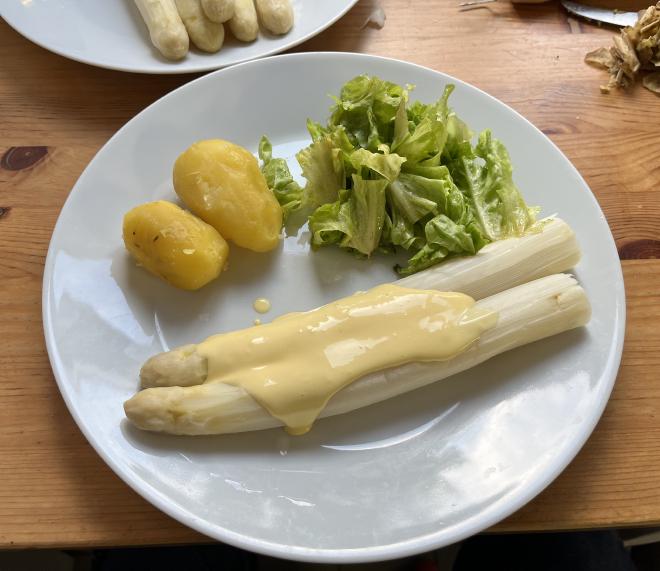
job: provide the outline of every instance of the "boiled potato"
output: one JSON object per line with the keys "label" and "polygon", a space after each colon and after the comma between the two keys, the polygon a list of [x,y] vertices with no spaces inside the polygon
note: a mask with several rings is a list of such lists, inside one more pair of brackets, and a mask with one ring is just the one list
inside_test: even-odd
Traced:
{"label": "boiled potato", "polygon": [[271,250],[278,245],[282,221],[282,210],[277,200],[269,188],[259,168],[256,158],[244,148],[224,140],[205,140],[194,144],[179,156],[174,165],[173,180],[176,193],[192,212],[210,224],[227,239],[242,247],[259,252]]}
{"label": "boiled potato", "polygon": [[228,255],[228,245],[221,235],[211,226],[174,204],[166,201],[157,201],[138,206],[130,211],[124,216],[123,227],[123,238],[126,248],[141,266],[175,286],[187,290],[197,290],[219,276],[225,265]]}

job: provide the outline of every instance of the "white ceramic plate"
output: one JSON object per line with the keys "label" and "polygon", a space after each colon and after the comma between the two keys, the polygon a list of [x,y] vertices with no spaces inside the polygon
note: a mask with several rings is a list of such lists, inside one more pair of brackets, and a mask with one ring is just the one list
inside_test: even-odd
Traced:
{"label": "white ceramic plate", "polygon": [[[54,373],[70,411],[93,446],[115,472],[146,499],[180,521],[216,539],[265,554],[318,562],[356,562],[398,557],[446,545],[491,526],[529,501],[560,473],[590,435],[610,395],[621,355],[625,316],[624,286],[613,239],[599,206],[575,168],[540,131],[508,107],[475,88],[437,72],[403,62],[352,54],[294,54],[246,63],[203,77],[169,94],[129,122],[102,149],[81,176],[64,207],[53,235],[45,270],[43,300],[45,333]],[[124,419],[122,403],[136,391],[139,366],[152,354],[201,339],[212,333],[250,326],[255,316],[252,300],[265,295],[274,305],[267,319],[288,311],[307,309],[394,278],[389,258],[361,261],[333,248],[310,254],[304,236],[286,238],[274,254],[255,254],[232,247],[229,270],[220,280],[196,293],[178,291],[133,265],[124,250],[120,238],[122,215],[138,203],[174,196],[169,177],[176,156],[197,139],[223,137],[254,150],[262,133],[270,135],[277,155],[289,157],[308,142],[305,119],[326,120],[331,95],[347,80],[365,72],[402,84],[416,84],[415,98],[435,101],[448,81],[457,84],[451,105],[476,131],[488,127],[507,144],[515,166],[515,178],[530,203],[541,205],[545,214],[557,212],[574,227],[585,255],[576,272],[594,307],[590,326],[506,354],[455,378],[378,405],[318,423],[308,435],[290,438],[281,429],[221,437],[188,438],[142,433],[131,428]]]}
{"label": "white ceramic plate", "polygon": [[261,31],[258,40],[248,44],[238,42],[228,33],[226,43],[217,54],[206,54],[193,48],[184,60],[177,62],[168,61],[152,46],[149,35],[133,0],[1,0],[0,15],[17,31],[28,39],[48,50],[71,59],[96,66],[123,71],[157,74],[189,73],[212,70],[285,51],[316,35],[331,25],[350,9],[358,0],[293,0],[295,20],[293,29],[285,36],[275,36]]}

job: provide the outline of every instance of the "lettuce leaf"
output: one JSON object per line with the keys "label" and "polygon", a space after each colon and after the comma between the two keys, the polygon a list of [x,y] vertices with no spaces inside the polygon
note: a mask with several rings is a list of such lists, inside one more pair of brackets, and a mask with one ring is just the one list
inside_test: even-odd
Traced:
{"label": "lettuce leaf", "polygon": [[468,153],[464,142],[456,145],[455,156],[451,159],[449,168],[458,187],[468,199],[475,218],[481,230],[489,241],[498,240],[507,237],[520,235],[534,223],[537,210],[527,206],[520,192],[513,182],[511,162],[507,151],[501,142],[492,138],[491,131],[487,130],[480,134],[477,146]]}
{"label": "lettuce leaf", "polygon": [[463,225],[455,222],[444,214],[440,214],[427,222],[424,228],[426,243],[409,261],[406,267],[397,267],[397,271],[402,275],[408,275],[429,267],[442,261],[452,254],[469,255],[475,254],[477,250],[469,230]]}
{"label": "lettuce leaf", "polygon": [[383,231],[383,236],[387,239],[381,243],[381,249],[383,249],[384,245],[404,248],[402,249],[416,251],[424,246],[425,240],[422,225],[411,223],[408,219],[397,210],[386,211],[385,223]]}
{"label": "lettuce leaf", "polygon": [[350,154],[350,163],[356,172],[360,172],[364,168],[368,169],[379,175],[389,181],[395,181],[399,175],[402,165],[406,160],[405,158],[393,153],[373,153],[365,149],[360,148]]}
{"label": "lettuce leaf", "polygon": [[296,156],[301,167],[303,176],[307,181],[304,192],[303,203],[306,208],[315,208],[324,204],[334,202],[345,185],[344,165],[341,155],[341,149],[336,147],[332,137],[326,134],[320,137],[309,146],[299,152]]}
{"label": "lettuce leaf", "polygon": [[407,130],[400,124],[403,120],[402,114],[398,114],[395,124],[395,137],[391,150],[407,158],[407,166],[423,163],[432,166],[440,164],[440,159],[447,137],[447,118],[449,113],[448,98],[453,90],[453,86],[447,86],[441,98],[435,103],[431,105],[426,105],[416,102],[411,106],[411,111],[407,114],[408,122]]}
{"label": "lettuce leaf", "polygon": [[311,244],[313,249],[334,244],[339,244],[349,231],[346,227],[344,220],[345,217],[340,217],[341,202],[338,200],[332,203],[327,203],[320,206],[311,214],[308,220],[310,231],[312,235]]}
{"label": "lettuce leaf", "polygon": [[350,249],[360,254],[368,256],[377,248],[381,237],[385,218],[385,189],[387,185],[387,180],[366,180],[355,173],[352,177],[352,185],[350,189],[342,190],[339,198],[336,202],[319,207],[309,218],[309,227],[312,234],[312,247],[316,248],[332,244],[338,244],[342,247]]}
{"label": "lettuce leaf", "polygon": [[491,223],[492,239],[496,240],[505,237],[522,235],[527,228],[535,221],[537,209],[528,207],[513,180],[511,163],[507,150],[499,140],[493,139],[489,129],[480,134],[475,154],[485,162],[480,173],[481,188],[474,200],[477,208],[484,210],[489,208],[498,210],[499,229],[495,223]]}
{"label": "lettuce leaf", "polygon": [[293,178],[285,159],[272,157],[272,146],[267,137],[263,136],[260,141],[258,151],[259,158],[262,162],[261,170],[266,180],[268,186],[274,194],[282,208],[283,216],[284,223],[290,214],[300,208],[302,202],[303,190]]}
{"label": "lettuce leaf", "polygon": [[353,144],[375,152],[380,144],[389,142],[393,139],[394,120],[405,91],[402,87],[390,82],[365,75],[361,75],[347,82],[342,88],[331,115],[328,126],[342,126]]}

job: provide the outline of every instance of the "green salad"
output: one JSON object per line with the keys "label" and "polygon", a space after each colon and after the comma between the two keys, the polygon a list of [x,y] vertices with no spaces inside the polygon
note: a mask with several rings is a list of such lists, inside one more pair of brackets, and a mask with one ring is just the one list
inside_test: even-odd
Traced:
{"label": "green salad", "polygon": [[285,218],[297,211],[309,223],[312,249],[334,245],[362,256],[369,256],[375,251],[392,252],[402,249],[410,254],[407,265],[395,267],[400,275],[411,274],[455,256],[473,255],[489,242],[523,234],[535,221],[537,209],[528,207],[512,178],[512,167],[506,148],[486,130],[480,133],[475,144],[470,129],[449,107],[448,100],[454,88],[448,84],[439,100],[430,104],[409,100],[410,86],[403,87],[376,77],[361,75],[347,82],[342,88],[325,126],[308,119],[307,125],[312,143],[296,155],[306,182],[304,188],[295,182],[284,159],[272,157],[272,148],[267,138],[262,138],[259,148],[263,174],[283,209]]}

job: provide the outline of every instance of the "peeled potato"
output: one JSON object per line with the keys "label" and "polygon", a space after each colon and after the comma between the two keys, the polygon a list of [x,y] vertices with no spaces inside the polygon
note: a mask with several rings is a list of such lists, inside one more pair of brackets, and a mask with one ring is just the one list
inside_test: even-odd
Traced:
{"label": "peeled potato", "polygon": [[166,201],[157,201],[138,206],[130,211],[124,216],[123,227],[123,238],[126,248],[141,266],[175,286],[187,290],[197,290],[219,276],[225,265],[228,255],[228,245],[221,235],[211,226],[174,204]]}
{"label": "peeled potato", "polygon": [[259,252],[271,251],[279,243],[282,220],[282,209],[269,188],[259,168],[256,158],[244,148],[224,140],[205,140],[194,144],[178,157],[174,165],[173,182],[176,193],[192,212],[210,224],[226,238],[242,247]]}

